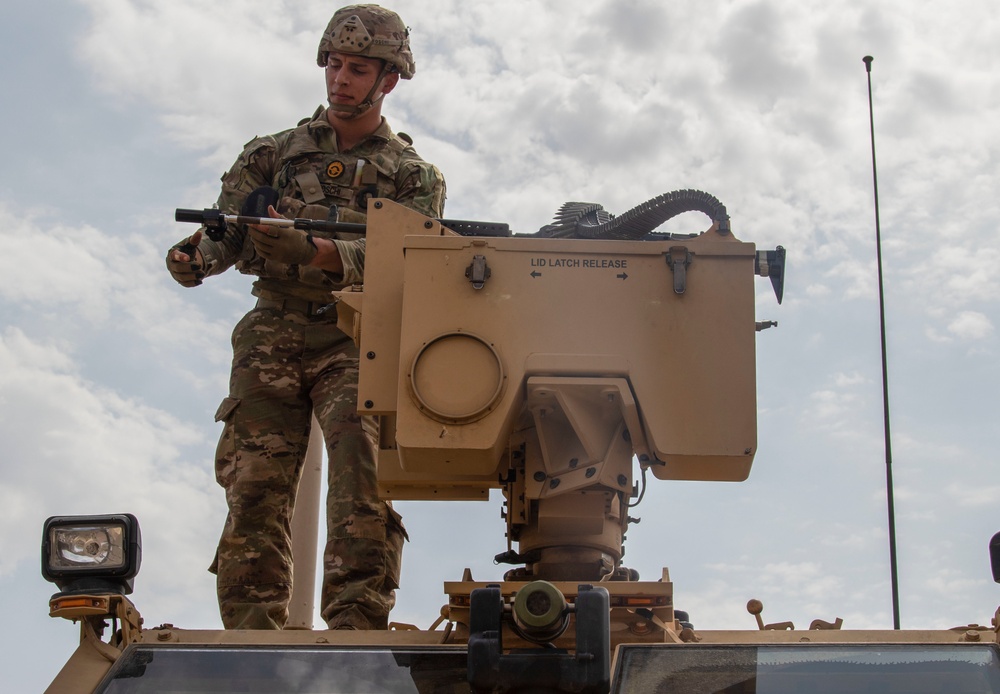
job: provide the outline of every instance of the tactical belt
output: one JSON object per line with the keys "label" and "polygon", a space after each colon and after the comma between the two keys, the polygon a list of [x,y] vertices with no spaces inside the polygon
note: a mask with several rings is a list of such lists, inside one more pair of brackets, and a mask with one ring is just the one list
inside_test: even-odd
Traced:
{"label": "tactical belt", "polygon": [[277,300],[258,298],[256,307],[266,309],[274,309],[294,311],[311,316],[323,314],[332,304],[328,302],[309,301],[304,299],[294,298],[289,298]]}

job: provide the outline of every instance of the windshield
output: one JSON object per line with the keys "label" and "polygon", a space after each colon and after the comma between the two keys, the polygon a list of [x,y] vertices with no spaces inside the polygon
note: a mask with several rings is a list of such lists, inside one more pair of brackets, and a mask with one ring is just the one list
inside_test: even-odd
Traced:
{"label": "windshield", "polygon": [[698,694],[841,694],[854,693],[931,694],[1000,694],[1000,652],[995,644],[957,644],[951,645],[856,645],[812,644],[769,646],[738,646],[622,647],[612,690],[623,692]]}
{"label": "windshield", "polygon": [[148,645],[129,648],[115,665],[97,692],[106,694],[183,693],[253,693],[366,694],[375,692],[393,694],[465,694],[470,692],[466,679],[467,656],[464,649],[416,649],[364,648],[342,649],[239,647],[177,647]]}
{"label": "windshield", "polygon": [[[753,646],[719,645],[621,646],[611,691],[647,694],[846,694],[875,692],[897,694],[1000,694],[1000,648],[994,644],[959,644],[947,645],[857,645],[813,644]],[[466,677],[467,655],[464,648],[362,648],[170,646],[141,645],[128,648],[96,692],[107,694],[275,693],[349,694],[470,694]]]}

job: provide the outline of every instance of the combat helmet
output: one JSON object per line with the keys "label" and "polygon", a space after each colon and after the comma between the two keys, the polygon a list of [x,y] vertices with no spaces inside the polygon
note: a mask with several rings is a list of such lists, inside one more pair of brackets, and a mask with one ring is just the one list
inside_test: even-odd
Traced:
{"label": "combat helmet", "polygon": [[389,69],[397,71],[402,79],[411,79],[415,72],[415,65],[409,44],[409,31],[397,13],[374,4],[360,4],[343,7],[334,14],[321,39],[316,61],[321,68],[327,64],[327,57],[330,52],[347,53],[384,60]]}

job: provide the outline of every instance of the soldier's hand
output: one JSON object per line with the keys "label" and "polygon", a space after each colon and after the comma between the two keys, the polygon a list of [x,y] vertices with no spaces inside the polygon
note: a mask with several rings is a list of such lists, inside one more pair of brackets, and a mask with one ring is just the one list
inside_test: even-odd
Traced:
{"label": "soldier's hand", "polygon": [[[265,259],[285,264],[307,265],[317,255],[317,248],[307,233],[301,230],[290,227],[284,227],[257,225],[248,225],[248,234],[258,254]],[[269,206],[268,211],[271,218],[283,218],[276,211],[273,206]]]}
{"label": "soldier's hand", "polygon": [[203,257],[197,247],[202,237],[202,233],[200,229],[190,237],[172,247],[168,252],[166,258],[166,266],[174,280],[186,287],[192,287],[200,285],[205,275]]}
{"label": "soldier's hand", "polygon": [[289,196],[286,196],[280,199],[277,208],[278,213],[283,216],[290,219],[297,218],[302,218],[316,220],[329,220],[330,216],[330,207],[316,204],[306,204],[305,202]]}

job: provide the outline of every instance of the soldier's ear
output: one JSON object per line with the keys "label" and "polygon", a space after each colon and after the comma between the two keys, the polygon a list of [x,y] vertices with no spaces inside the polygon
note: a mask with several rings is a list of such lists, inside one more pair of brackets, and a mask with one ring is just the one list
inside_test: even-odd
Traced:
{"label": "soldier's ear", "polygon": [[399,72],[390,72],[384,77],[381,90],[383,94],[388,94],[393,90],[398,83],[399,79]]}

